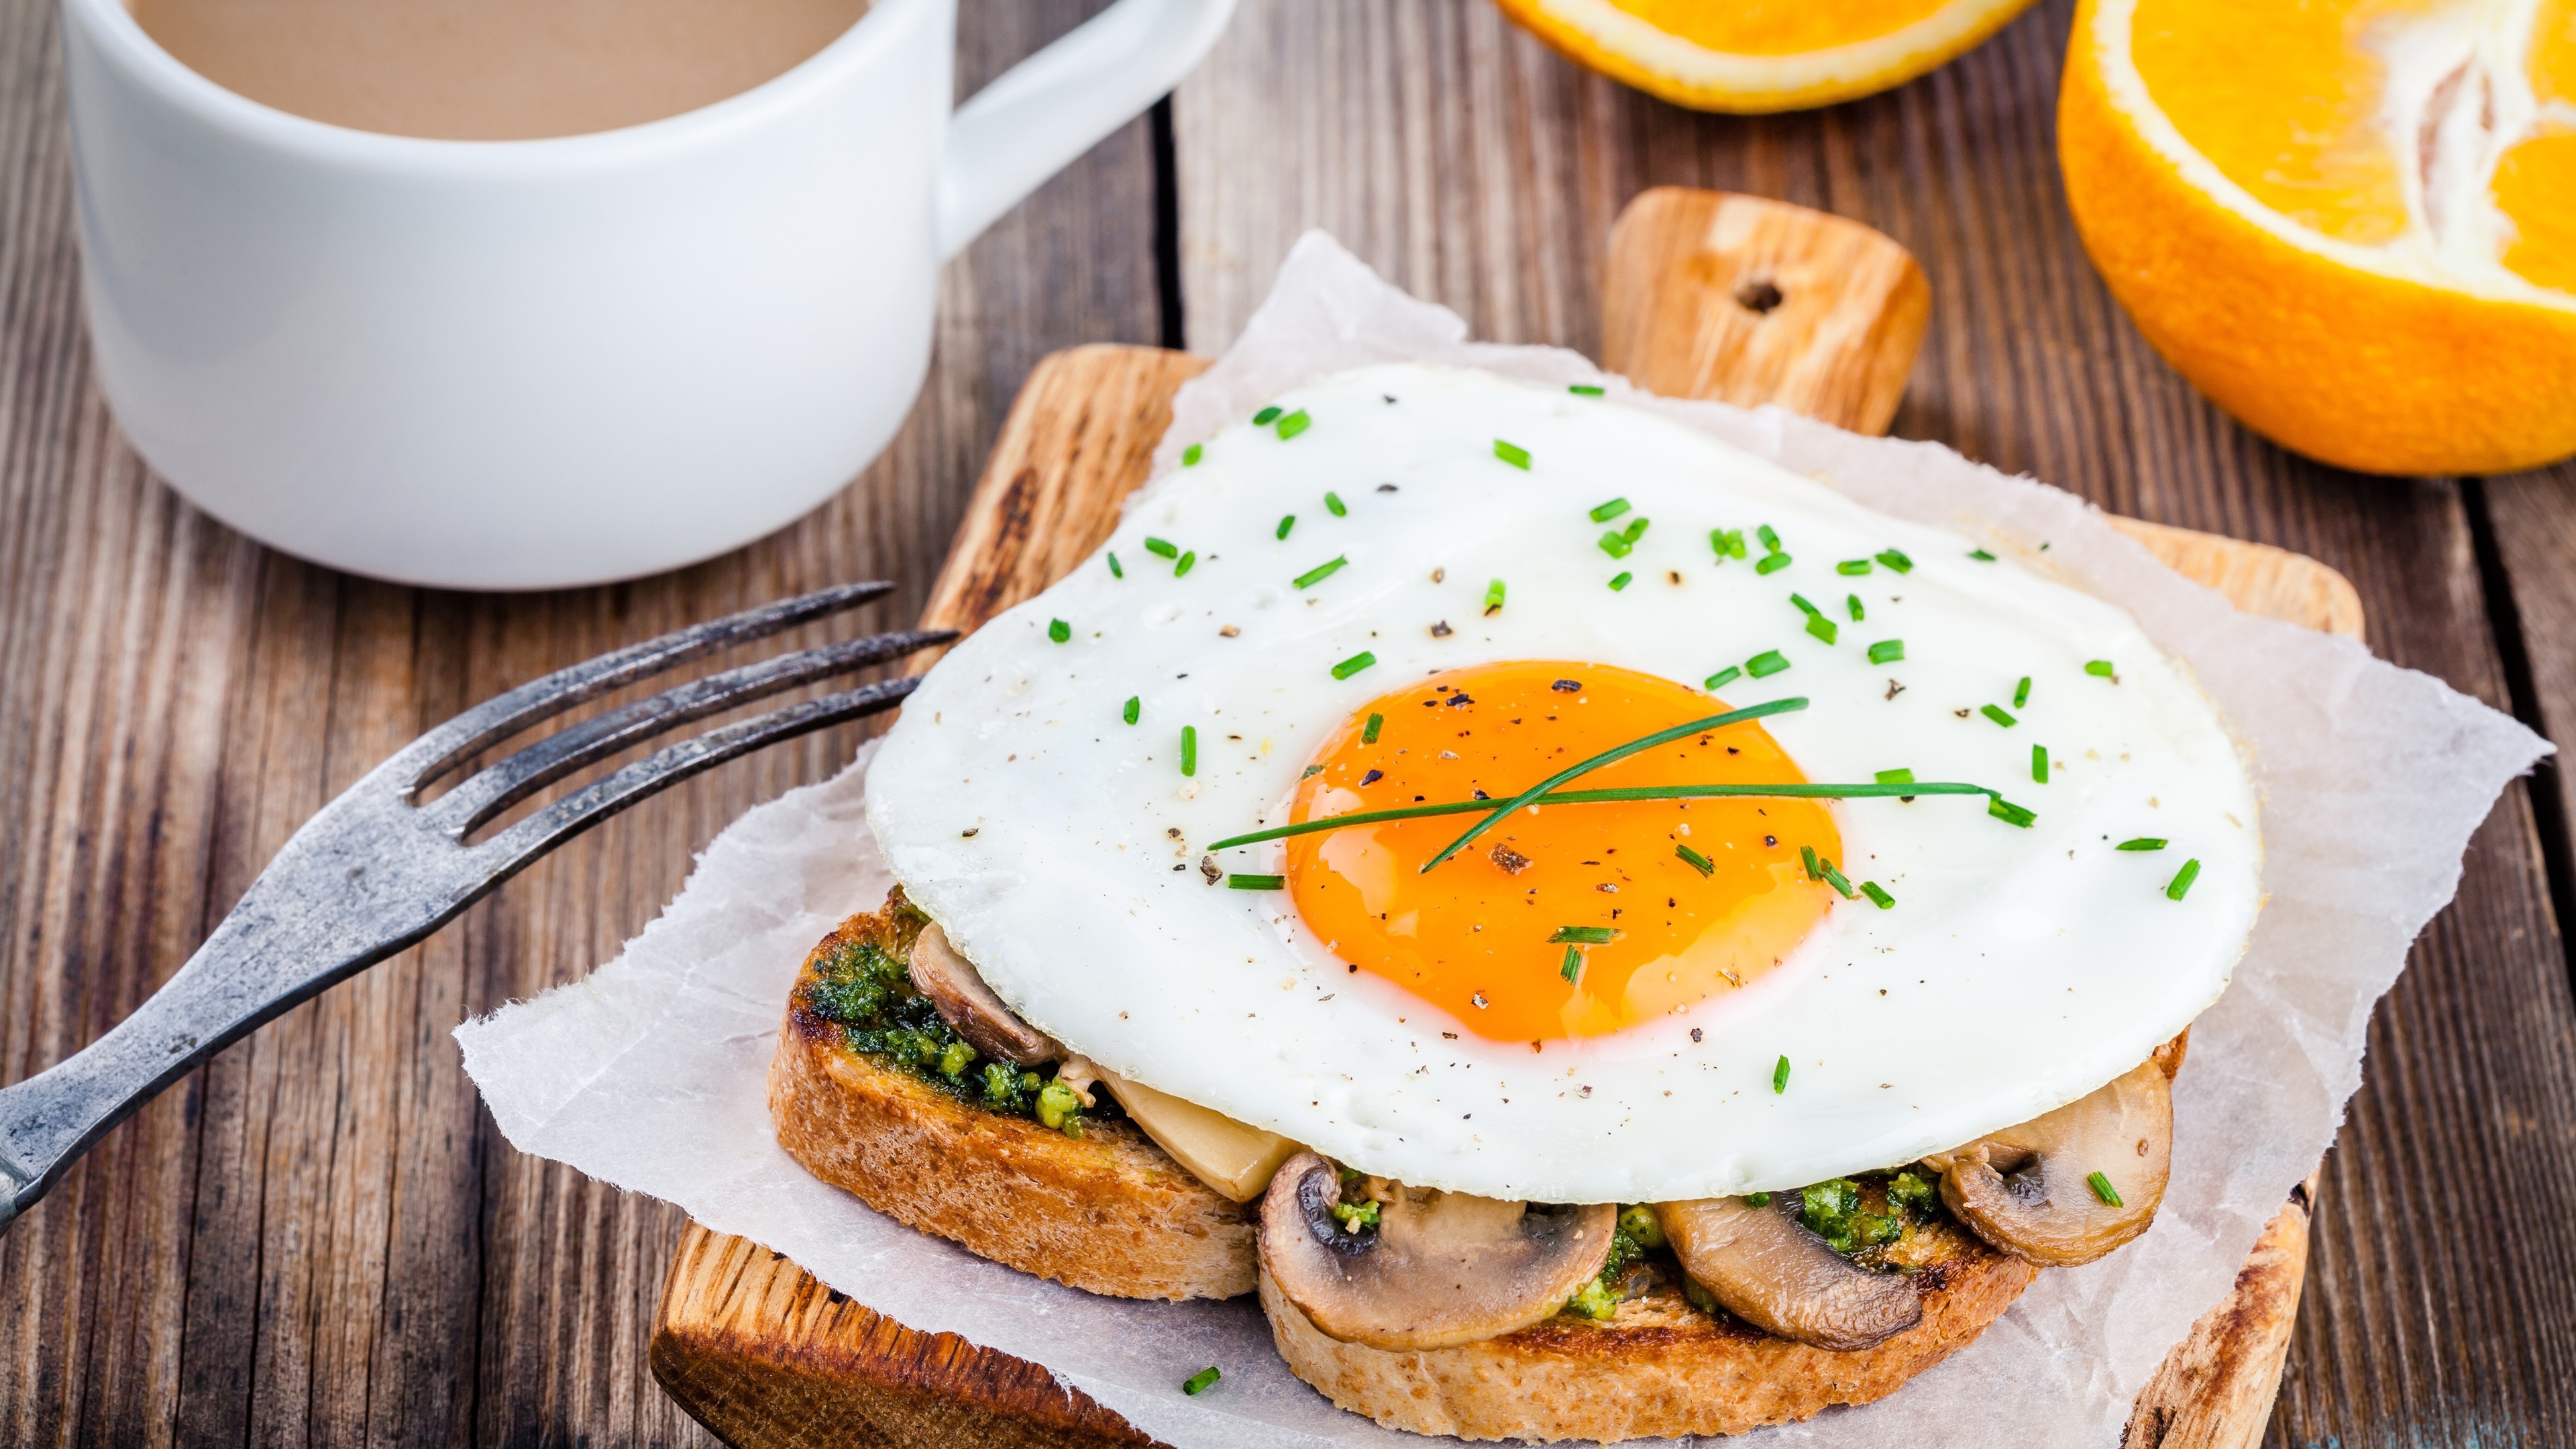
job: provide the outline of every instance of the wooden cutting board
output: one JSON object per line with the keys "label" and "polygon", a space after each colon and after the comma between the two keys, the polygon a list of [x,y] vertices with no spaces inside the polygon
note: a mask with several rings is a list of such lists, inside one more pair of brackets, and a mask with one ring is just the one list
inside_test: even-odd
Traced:
{"label": "wooden cutting board", "polygon": [[[898,1446],[902,1449],[1053,1449],[1154,1442],[1089,1397],[1057,1385],[1045,1369],[944,1334],[919,1334],[834,1292],[769,1248],[690,1224],[670,1266],[649,1352],[654,1374],[678,1403],[737,1449]],[[1911,256],[1886,237],[1860,224],[1765,200],[1667,187],[1636,198],[1615,227],[1605,291],[1605,366],[1660,394],[1777,404],[1859,431],[1886,431],[1929,316],[1929,290]],[[1099,345],[1052,354],[1032,372],[1003,430],[925,615],[924,625],[971,629],[1061,578],[1105,540],[1170,420],[1172,394],[1208,362],[1168,350]],[[2123,1449],[2245,1449],[2260,1442],[2276,1392],[2304,1273],[2313,1176],[2270,1223],[2227,1298],[2200,1321],[2137,1400]],[[2363,622],[2355,589],[2331,568],[2284,550],[2130,520],[2112,520],[2172,567],[2227,594],[2241,609],[2358,637]]]}

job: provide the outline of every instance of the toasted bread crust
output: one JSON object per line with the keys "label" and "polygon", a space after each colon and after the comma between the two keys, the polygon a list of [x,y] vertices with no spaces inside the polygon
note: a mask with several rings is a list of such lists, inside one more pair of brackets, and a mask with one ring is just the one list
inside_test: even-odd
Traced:
{"label": "toasted bread crust", "polygon": [[[781,1145],[815,1176],[915,1229],[951,1239],[985,1258],[1090,1292],[1133,1298],[1224,1298],[1251,1291],[1256,1278],[1254,1237],[1249,1211],[1204,1186],[1125,1120],[1093,1121],[1078,1141],[1034,1122],[961,1103],[907,1074],[845,1048],[838,1026],[800,1013],[793,993],[768,1078],[768,1103]],[[889,911],[853,916],[817,945],[804,970],[853,939],[891,942],[896,928]]]}
{"label": "toasted bread crust", "polygon": [[1262,1273],[1259,1293],[1279,1351],[1292,1370],[1338,1405],[1391,1428],[1477,1440],[1600,1440],[1740,1433],[1760,1426],[1808,1419],[1831,1405],[1865,1403],[1884,1397],[1972,1340],[2018,1297],[2037,1273],[2031,1265],[1988,1248],[1962,1231],[1942,1222],[1917,1230],[1932,1235],[1916,1283],[1925,1312],[1919,1325],[1869,1350],[1835,1353],[1763,1334],[1730,1318],[1694,1310],[1674,1283],[1659,1280],[1605,1323],[1562,1316],[1489,1341],[1431,1351],[1393,1352],[1337,1341],[1324,1335]]}

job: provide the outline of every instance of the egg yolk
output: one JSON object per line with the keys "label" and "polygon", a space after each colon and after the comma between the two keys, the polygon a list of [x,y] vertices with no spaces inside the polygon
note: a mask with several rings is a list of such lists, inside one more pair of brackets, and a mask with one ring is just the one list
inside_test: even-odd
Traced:
{"label": "egg yolk", "polygon": [[[1289,839],[1287,882],[1302,918],[1343,962],[1385,978],[1452,1014],[1479,1037],[1535,1041],[1607,1034],[1743,986],[1780,963],[1832,904],[1832,889],[1805,874],[1801,847],[1838,861],[1840,836],[1822,801],[1779,798],[1717,798],[1525,807],[1428,873],[1420,868],[1482,817],[1462,814],[1354,826]],[[1338,727],[1314,757],[1293,798],[1293,822],[1426,802],[1509,798],[1579,761],[1673,726],[1726,711],[1726,703],[1669,680],[1602,665],[1537,661],[1451,670],[1371,702]],[[1557,788],[1568,790],[1688,784],[1804,782],[1805,777],[1758,720],[1690,736],[1612,763]],[[1550,940],[1565,928],[1608,929],[1607,942]]]}

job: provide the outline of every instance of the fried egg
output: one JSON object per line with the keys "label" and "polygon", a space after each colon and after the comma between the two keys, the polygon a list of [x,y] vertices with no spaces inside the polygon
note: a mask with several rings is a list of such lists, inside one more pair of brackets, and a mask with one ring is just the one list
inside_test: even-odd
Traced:
{"label": "fried egg", "polygon": [[[1323,378],[1211,438],[1135,497],[1110,542],[1063,581],[966,638],[928,673],[871,767],[867,818],[896,877],[1015,1012],[1120,1075],[1288,1137],[1360,1170],[1430,1187],[1547,1202],[1660,1201],[1790,1187],[1911,1159],[2042,1114],[2128,1071],[2217,997],[2244,948],[2261,897],[2257,798],[2236,743],[2210,701],[2123,611],[1945,532],[1864,509],[1830,488],[1618,400],[1446,368],[1390,364]],[[1622,794],[1494,811],[1569,768],[1660,734],[1669,739],[1568,777],[1558,789]],[[1431,806],[1452,808],[1213,848],[1280,827]],[[1893,789],[1852,799],[1724,792],[1823,785]]]}

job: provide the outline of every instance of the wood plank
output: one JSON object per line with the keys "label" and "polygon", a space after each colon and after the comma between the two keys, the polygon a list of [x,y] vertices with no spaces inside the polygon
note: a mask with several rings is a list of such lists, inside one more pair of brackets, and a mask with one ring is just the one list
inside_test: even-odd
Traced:
{"label": "wood plank", "polygon": [[[828,582],[888,575],[903,589],[855,629],[917,612],[1009,399],[1039,355],[1081,340],[1159,338],[1150,126],[1131,124],[998,226],[943,275],[937,355],[923,399],[886,458],[816,515],[734,556],[657,580],[563,594],[478,598],[372,585],[266,553],[180,503],[123,447],[94,390],[80,322],[55,4],[0,0],[0,740],[0,1072],[14,1080],[96,1036],[178,965],[302,816],[415,731],[509,684],[671,627]],[[681,1216],[511,1152],[482,1112],[445,1032],[457,1019],[583,974],[647,922],[685,877],[693,851],[749,805],[837,768],[858,736],[846,731],[793,745],[692,782],[545,861],[428,944],[272,1024],[139,1114],[0,1242],[0,1441],[26,1444],[708,1442],[647,1376],[645,1326]],[[973,86],[1098,8],[1102,0],[966,0],[959,84]]]}
{"label": "wood plank", "polygon": [[[1938,299],[1893,429],[2066,487],[2116,513],[2268,543],[2318,559],[2353,582],[2377,653],[2501,707],[2509,702],[2459,484],[2361,479],[2281,453],[2211,409],[2155,357],[2097,281],[2067,219],[2054,163],[2053,104],[2073,0],[2048,0],[1962,60],[1885,95],[1813,113],[1747,119],[1681,112],[1574,68],[1473,0],[1245,0],[1225,40],[1175,95],[1186,335],[1193,350],[1222,350],[1300,229],[1323,225],[1402,287],[1459,310],[1480,338],[1561,344],[1596,355],[1603,324],[1593,300],[1617,206],[1648,185],[1679,184],[1753,193],[1829,210],[1883,230],[1915,255]],[[2458,899],[2416,945],[2409,971],[2375,1015],[2368,1070],[2321,1184],[2309,1288],[2270,1440],[2281,1445],[2576,1441],[2576,1222],[2546,1213],[2473,1221],[2459,1202],[2556,1202],[2576,1191],[2576,1018],[2526,792],[2515,785],[2471,845]]]}

